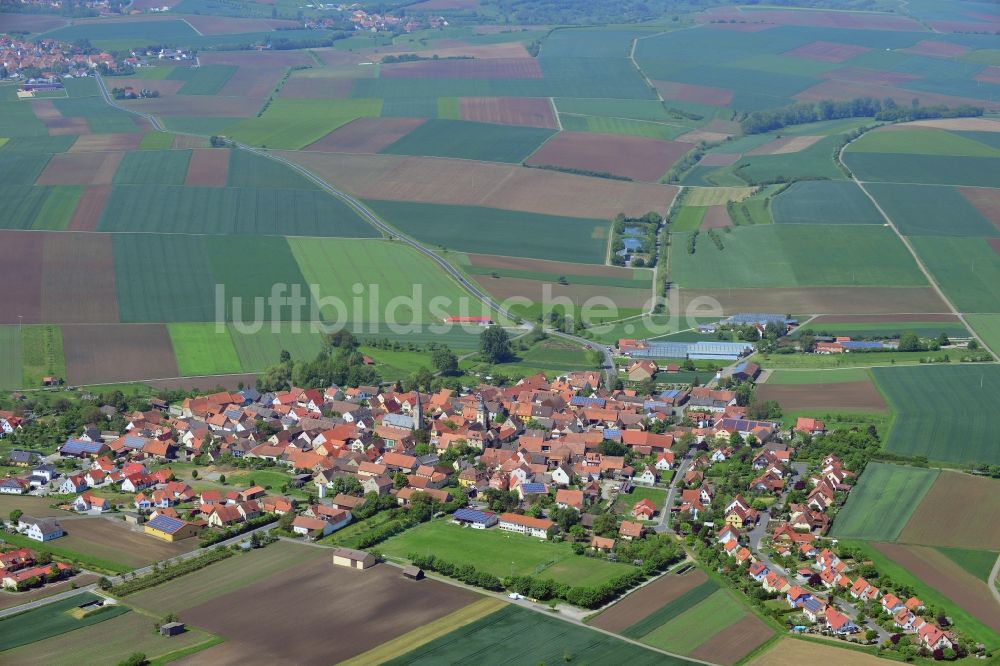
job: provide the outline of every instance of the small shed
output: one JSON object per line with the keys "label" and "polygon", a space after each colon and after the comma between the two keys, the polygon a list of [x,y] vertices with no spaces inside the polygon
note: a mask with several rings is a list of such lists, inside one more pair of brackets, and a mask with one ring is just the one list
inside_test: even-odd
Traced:
{"label": "small shed", "polygon": [[138,525],[143,523],[143,516],[138,513],[134,512],[124,512],[124,521],[130,524]]}
{"label": "small shed", "polygon": [[402,573],[404,577],[414,580],[422,580],[424,577],[424,573],[422,569],[414,565],[410,565],[403,568]]}
{"label": "small shed", "polygon": [[181,622],[171,622],[161,625],[160,630],[160,634],[163,636],[175,636],[184,633],[185,629],[185,624]]}
{"label": "small shed", "polygon": [[376,560],[375,556],[364,551],[341,547],[334,550],[333,555],[333,562],[335,565],[358,569],[365,569],[369,568],[375,564]]}

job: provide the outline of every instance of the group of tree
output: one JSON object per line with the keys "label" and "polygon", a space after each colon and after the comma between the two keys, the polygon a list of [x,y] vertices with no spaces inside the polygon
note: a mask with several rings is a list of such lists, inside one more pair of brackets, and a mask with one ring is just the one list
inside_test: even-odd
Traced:
{"label": "group of tree", "polygon": [[258,380],[258,388],[263,391],[287,390],[291,385],[306,388],[323,388],[331,386],[354,386],[376,384],[380,381],[377,371],[372,367],[364,363],[364,357],[358,350],[359,342],[349,331],[341,330],[326,336],[323,348],[312,361],[293,360],[289,352],[282,350],[278,364],[267,369]]}

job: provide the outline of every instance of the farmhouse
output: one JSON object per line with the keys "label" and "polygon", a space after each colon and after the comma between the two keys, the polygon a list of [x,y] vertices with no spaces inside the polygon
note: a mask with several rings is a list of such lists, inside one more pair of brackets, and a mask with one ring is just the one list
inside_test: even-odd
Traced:
{"label": "farmhouse", "polygon": [[339,566],[356,569],[368,569],[376,564],[376,557],[364,551],[341,547],[334,550],[333,555],[333,564]]}
{"label": "farmhouse", "polygon": [[50,541],[65,535],[64,531],[57,520],[53,518],[44,518],[40,519],[22,515],[18,522],[18,530],[25,534],[29,538],[37,541],[44,542]]}

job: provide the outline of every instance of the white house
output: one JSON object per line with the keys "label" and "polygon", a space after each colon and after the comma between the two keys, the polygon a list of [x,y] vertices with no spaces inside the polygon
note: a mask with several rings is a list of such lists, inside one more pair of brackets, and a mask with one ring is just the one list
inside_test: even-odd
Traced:
{"label": "white house", "polygon": [[45,518],[39,519],[31,517],[21,516],[18,525],[18,529],[31,539],[42,542],[46,542],[55,539],[64,535],[65,533],[57,521],[53,518]]}
{"label": "white house", "polygon": [[62,494],[72,494],[79,493],[88,488],[88,486],[84,475],[80,474],[68,476],[59,487],[58,492]]}
{"label": "white house", "polygon": [[572,472],[565,467],[560,465],[551,472],[551,479],[554,485],[569,485],[572,480]]}
{"label": "white house", "polygon": [[645,485],[652,485],[656,483],[657,479],[656,470],[650,466],[646,466],[644,470],[639,474],[635,475],[633,478],[634,482]]}
{"label": "white house", "polygon": [[7,477],[0,480],[0,494],[10,494],[19,495],[24,493],[27,491],[29,484],[23,479],[15,477]]}
{"label": "white house", "polygon": [[499,518],[498,523],[498,527],[503,530],[515,532],[532,536],[539,538],[547,538],[549,530],[556,525],[550,520],[542,518],[534,518],[527,516],[511,513],[504,513]]}

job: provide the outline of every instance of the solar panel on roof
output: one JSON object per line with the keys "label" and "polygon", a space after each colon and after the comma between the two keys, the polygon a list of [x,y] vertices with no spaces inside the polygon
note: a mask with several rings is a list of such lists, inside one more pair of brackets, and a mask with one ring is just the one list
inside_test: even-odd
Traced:
{"label": "solar panel on roof", "polygon": [[164,532],[171,533],[175,532],[181,528],[184,524],[184,522],[178,519],[169,516],[159,515],[149,521],[148,525],[153,528]]}
{"label": "solar panel on roof", "polygon": [[453,515],[456,520],[462,520],[472,522],[487,522],[488,518],[487,514],[481,511],[470,509],[457,509]]}
{"label": "solar panel on roof", "polygon": [[538,483],[526,483],[521,485],[524,492],[538,493],[542,493],[546,491],[544,484]]}

